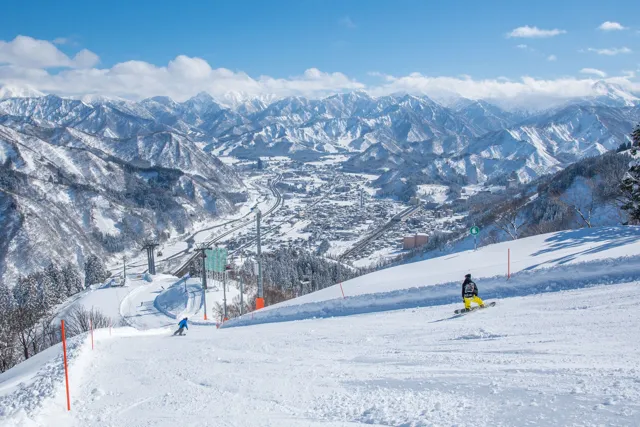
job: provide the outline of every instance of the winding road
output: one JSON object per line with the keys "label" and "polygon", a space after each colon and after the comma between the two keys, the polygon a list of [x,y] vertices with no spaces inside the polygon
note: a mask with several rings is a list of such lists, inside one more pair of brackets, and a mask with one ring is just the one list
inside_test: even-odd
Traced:
{"label": "winding road", "polygon": [[[276,200],[276,201],[267,211],[263,213],[263,217],[267,217],[274,213],[282,204],[283,197],[277,188],[277,183],[282,179],[282,175],[278,174],[274,179],[270,179],[268,183],[269,188]],[[207,246],[212,245],[220,241],[226,237],[254,223],[254,219],[250,218],[246,219],[246,216],[241,219],[242,222],[236,226],[220,234],[211,240],[205,243]],[[190,258],[171,274],[181,277],[188,272],[189,266],[192,261],[196,259],[197,254],[193,254]]]}

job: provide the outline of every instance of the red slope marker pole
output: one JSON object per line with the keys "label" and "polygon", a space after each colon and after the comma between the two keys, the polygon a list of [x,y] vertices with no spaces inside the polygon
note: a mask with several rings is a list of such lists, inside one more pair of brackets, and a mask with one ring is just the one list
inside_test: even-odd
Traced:
{"label": "red slope marker pole", "polygon": [[67,406],[67,410],[70,411],[70,395],[69,391],[68,368],[67,360],[66,343],[66,338],[65,333],[64,320],[61,320],[61,332],[63,348],[63,357],[64,361],[65,379],[66,390]]}
{"label": "red slope marker pole", "polygon": [[345,298],[345,296],[343,288],[342,283],[340,283],[340,287],[342,294],[344,300]]}

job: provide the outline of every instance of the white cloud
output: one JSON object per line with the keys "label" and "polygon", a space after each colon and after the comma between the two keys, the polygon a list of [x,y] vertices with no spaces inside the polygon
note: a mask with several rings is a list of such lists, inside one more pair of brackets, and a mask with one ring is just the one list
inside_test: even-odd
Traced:
{"label": "white cloud", "polygon": [[346,17],[341,18],[339,22],[342,26],[347,27],[345,28],[353,29],[357,28],[357,26],[353,20],[348,16],[344,16]]}
{"label": "white cloud", "polygon": [[621,24],[617,22],[606,21],[598,27],[599,30],[606,31],[618,31],[625,30],[628,28],[621,25]]}
{"label": "white cloud", "polygon": [[56,37],[53,41],[52,39],[52,43],[58,45],[64,45],[70,42],[71,41],[67,38],[61,37],[57,38]]}
{"label": "white cloud", "polygon": [[394,79],[394,77],[388,74],[383,73],[375,71],[374,71],[366,73],[370,76],[380,78],[386,81],[393,81]]}
{"label": "white cloud", "polygon": [[557,61],[557,56],[555,55],[550,55],[547,57],[547,61],[548,61],[552,62]]}
{"label": "white cloud", "polygon": [[613,56],[620,54],[625,54],[632,53],[632,50],[626,47],[621,47],[623,48],[607,48],[603,49],[589,48],[586,50],[589,52],[594,52],[600,55]]}
{"label": "white cloud", "polygon": [[604,78],[608,75],[605,72],[597,69],[591,68],[584,68],[580,70],[580,73],[594,75],[603,78]]}
{"label": "white cloud", "polygon": [[94,66],[99,63],[99,57],[94,53],[86,49],[83,49],[75,55],[72,62],[74,67],[81,68],[89,68]]}
{"label": "white cloud", "polygon": [[[224,68],[214,68],[204,59],[179,55],[162,67],[142,61],[128,61],[116,64],[109,68],[93,68],[88,65],[97,62],[97,56],[89,51],[81,51],[72,59],[49,51],[49,57],[39,56],[40,60],[25,60],[30,55],[21,55],[18,61],[6,47],[10,42],[0,46],[0,84],[28,86],[46,93],[53,93],[65,96],[77,96],[93,94],[134,99],[163,95],[182,101],[202,91],[208,92],[215,97],[223,98],[232,91],[245,97],[268,96],[275,98],[298,95],[315,98],[352,90],[366,90],[374,97],[399,92],[428,95],[436,98],[455,94],[472,99],[487,99],[503,105],[546,106],[555,101],[593,94],[593,84],[604,77],[599,70],[583,69],[581,73],[595,76],[579,78],[568,77],[547,80],[525,76],[515,80],[502,77],[478,80],[466,75],[456,77],[446,76],[428,76],[416,72],[401,77],[377,72],[367,73],[380,79],[368,86],[340,72],[325,72],[311,67],[301,74],[284,78],[265,76],[252,77],[245,73]],[[628,90],[640,92],[640,84],[630,73],[622,76],[606,78],[607,82],[615,83]],[[49,70],[45,68],[70,62],[74,63],[74,68],[70,67],[60,70]],[[41,48],[43,43],[34,43]]]}
{"label": "white cloud", "polygon": [[19,67],[30,68],[51,68],[55,67],[74,68],[78,67],[82,68],[94,66],[99,60],[98,56],[89,50],[83,49],[72,59],[62,52],[51,42],[43,40],[39,40],[26,36],[17,36],[14,40],[7,42],[0,40],[0,65],[5,64]]}
{"label": "white cloud", "polygon": [[[339,72],[327,73],[314,68],[307,69],[302,75],[285,78],[275,78],[268,76],[253,78],[243,72],[238,72],[223,68],[213,69],[204,59],[178,56],[166,65],[161,67],[141,61],[127,61],[106,69],[88,68],[69,69],[54,73],[41,68],[23,67],[16,65],[0,65],[0,84],[19,85],[28,85],[38,88],[46,93],[54,93],[66,96],[74,96],[88,94],[96,94],[134,99],[138,99],[159,95],[166,95],[178,100],[184,100],[203,90],[215,96],[222,96],[230,92],[238,92],[248,96],[272,94],[278,97],[299,95],[310,97],[319,97],[343,91],[365,89],[364,85]],[[88,55],[83,55],[83,60],[90,59]]]}
{"label": "white cloud", "polygon": [[[470,78],[438,77],[425,76],[419,73],[414,73],[407,76],[395,77],[386,84],[369,89],[370,94],[376,96],[400,92],[429,95],[435,98],[446,97],[456,94],[469,99],[486,99],[505,106],[512,106],[547,107],[555,102],[559,103],[569,98],[589,96],[595,94],[593,85],[600,79],[567,77],[549,80],[541,79],[525,76],[517,80],[493,79],[474,80]],[[616,84],[627,90],[636,92],[640,91],[640,82],[634,81],[626,77],[613,77],[605,80]]]}
{"label": "white cloud", "polygon": [[516,46],[518,49],[528,49],[528,45],[524,44],[520,44]]}
{"label": "white cloud", "polygon": [[555,29],[550,30],[540,29],[534,26],[533,27],[527,26],[524,26],[516,28],[507,34],[507,38],[544,38],[553,37],[567,32],[565,30]]}

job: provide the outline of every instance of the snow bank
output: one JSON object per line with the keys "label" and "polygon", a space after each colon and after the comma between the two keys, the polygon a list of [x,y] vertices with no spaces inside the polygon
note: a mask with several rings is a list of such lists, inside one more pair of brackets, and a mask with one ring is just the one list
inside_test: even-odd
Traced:
{"label": "snow bank", "polygon": [[202,289],[200,285],[197,285],[185,279],[182,279],[177,281],[167,289],[160,293],[154,300],[154,307],[163,314],[173,319],[191,315],[197,312],[202,305],[201,291]]}
{"label": "snow bank", "polygon": [[[640,227],[609,227],[553,233],[484,247],[477,251],[467,251],[380,271],[351,280],[341,284],[347,298],[342,299],[342,291],[338,285],[252,313],[225,323],[224,327],[228,327],[314,318],[340,316],[407,308],[455,303],[461,301],[460,284],[466,272],[471,272],[480,289],[481,297],[487,299],[517,296],[571,289],[600,284],[622,283],[640,279]],[[511,249],[511,281],[506,278],[508,249]]]}
{"label": "snow bank", "polygon": [[[62,345],[58,344],[32,357],[0,375],[0,421],[6,420],[11,416],[22,418],[41,405],[43,400],[50,397],[64,389],[64,375]],[[86,349],[87,343],[86,336],[78,336],[67,340],[67,351],[70,369],[76,368],[76,361]]]}
{"label": "snow bank", "polygon": [[[45,402],[52,404],[66,405],[62,343],[60,343],[39,353],[0,375],[0,425],[7,426],[14,426],[43,425],[31,419]],[[83,374],[91,361],[91,343],[90,334],[86,333],[67,339],[67,352],[72,403],[77,394],[75,392],[83,379]],[[169,329],[161,328],[152,330],[140,331],[130,327],[103,329],[94,331],[94,342],[96,347],[105,339],[120,337],[166,335]]]}
{"label": "snow bank", "polygon": [[[341,316],[393,310],[449,304],[461,302],[461,283],[457,281],[440,284],[336,299],[299,305],[286,306],[271,310],[258,311],[226,322],[222,327],[246,326],[256,324]],[[515,274],[508,281],[503,275],[477,281],[481,296],[484,300],[522,296],[582,288],[599,285],[626,283],[633,281],[640,281],[640,256],[628,258],[570,265],[535,271],[525,271]]]}
{"label": "snow bank", "polygon": [[[180,319],[185,317],[189,317],[189,323],[196,325],[217,326],[216,320],[211,320],[205,321],[202,319],[197,320],[193,316],[198,316],[203,310],[202,288],[199,279],[195,278],[186,280],[186,293],[185,290],[185,279],[181,279],[177,281],[170,287],[159,294],[154,300],[153,305],[159,312],[172,319]],[[213,301],[218,302],[217,295],[221,291],[212,296],[208,294],[207,299],[211,308]],[[210,312],[211,318],[215,317]]]}

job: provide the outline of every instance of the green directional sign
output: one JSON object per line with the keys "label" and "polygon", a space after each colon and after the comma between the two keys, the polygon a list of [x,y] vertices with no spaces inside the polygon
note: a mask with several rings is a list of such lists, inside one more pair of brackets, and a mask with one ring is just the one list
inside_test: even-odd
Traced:
{"label": "green directional sign", "polygon": [[206,257],[205,266],[208,271],[220,272],[224,272],[227,261],[228,252],[226,248],[217,248],[205,251]]}
{"label": "green directional sign", "polygon": [[475,226],[474,226],[470,228],[470,234],[476,236],[474,235],[478,235],[480,230],[479,227]]}

